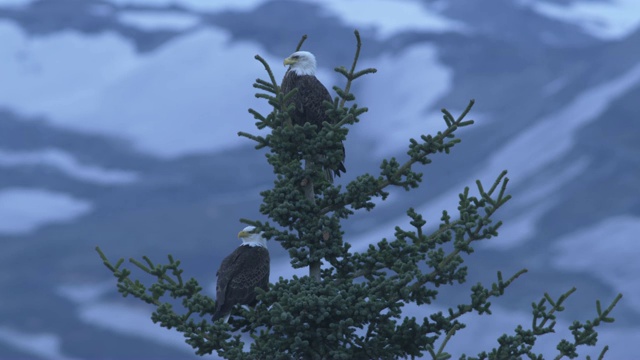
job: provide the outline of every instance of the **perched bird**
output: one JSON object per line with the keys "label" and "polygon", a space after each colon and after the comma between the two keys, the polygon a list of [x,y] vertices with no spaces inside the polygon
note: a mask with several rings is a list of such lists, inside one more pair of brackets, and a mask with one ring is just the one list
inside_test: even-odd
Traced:
{"label": "perched bird", "polygon": [[237,236],[244,242],[234,251],[223,260],[217,273],[216,300],[216,308],[213,318],[213,322],[224,317],[224,323],[228,321],[232,309],[236,304],[254,306],[256,302],[256,286],[268,291],[270,267],[270,258],[264,237],[254,226],[246,226]]}
{"label": "perched bird", "polygon": [[[316,61],[315,57],[312,53],[305,51],[297,51],[284,60],[284,66],[289,65],[282,82],[281,89],[285,95],[294,89],[298,89],[297,93],[288,101],[296,106],[291,118],[294,124],[303,125],[308,122],[308,123],[317,125],[318,131],[322,128],[324,120],[331,123],[332,119],[326,114],[326,109],[323,103],[325,100],[331,102],[332,100],[330,93],[326,88],[315,76],[316,68]],[[341,173],[347,172],[342,161],[335,169],[325,169],[325,177],[329,182],[333,182],[333,175],[340,177]],[[344,160],[344,145],[342,145],[342,154]]]}

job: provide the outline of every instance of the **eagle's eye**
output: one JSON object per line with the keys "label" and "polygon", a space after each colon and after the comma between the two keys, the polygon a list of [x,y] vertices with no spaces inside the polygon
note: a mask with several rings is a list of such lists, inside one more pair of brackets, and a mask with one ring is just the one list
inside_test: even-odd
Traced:
{"label": "eagle's eye", "polygon": [[299,55],[295,55],[291,56],[292,59],[296,59],[299,58]]}

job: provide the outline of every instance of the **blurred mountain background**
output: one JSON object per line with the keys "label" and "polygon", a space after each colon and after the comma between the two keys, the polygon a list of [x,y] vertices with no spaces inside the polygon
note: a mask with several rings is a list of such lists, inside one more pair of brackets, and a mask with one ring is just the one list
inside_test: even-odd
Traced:
{"label": "blurred mountain background", "polygon": [[[248,107],[267,112],[267,105],[254,97],[253,80],[267,76],[253,55],[260,54],[270,63],[279,79],[285,74],[282,59],[290,54],[303,34],[310,35],[303,48],[317,54],[320,78],[327,87],[344,84],[332,68],[351,64],[355,45],[353,29],[359,29],[364,40],[360,66],[379,69],[354,84],[358,104],[371,109],[351,131],[346,143],[346,173],[337,183],[345,184],[363,172],[377,173],[382,158],[405,158],[409,138],[444,129],[439,110],[444,107],[458,115],[472,97],[477,100],[470,116],[478,123],[462,132],[463,142],[448,156],[437,156],[425,170],[424,186],[411,192],[393,191],[388,201],[344,223],[345,237],[358,250],[393,234],[393,226],[408,224],[404,211],[414,206],[436,227],[442,210],[456,211],[458,193],[478,179],[489,185],[503,169],[509,169],[511,201],[496,217],[505,223],[499,237],[481,245],[469,260],[470,282],[455,289],[444,289],[439,305],[406,308],[408,313],[418,317],[467,299],[471,283],[492,281],[499,269],[507,276],[526,266],[530,271],[493,304],[494,316],[469,318],[469,326],[449,343],[452,354],[474,354],[497,346],[496,337],[520,324],[530,325],[530,305],[548,291],[555,298],[575,285],[578,289],[559,318],[560,336],[568,336],[569,321],[594,318],[596,298],[608,304],[619,291],[625,295],[613,313],[617,321],[600,329],[599,346],[586,352],[596,355],[606,343],[611,346],[608,359],[631,358],[635,353],[631,342],[640,338],[640,242],[640,119],[640,3],[633,0],[496,0],[492,1],[288,0],[199,1],[195,0],[0,0],[0,359],[177,359],[196,358],[178,333],[157,327],[149,318],[151,307],[117,294],[115,282],[94,251],[97,244],[113,259],[147,256],[161,262],[170,254],[183,261],[186,277],[195,277],[212,297],[218,262],[238,245],[239,217],[261,219],[259,192],[271,186],[274,178],[262,152],[236,133],[241,130],[256,133]],[[271,240],[272,280],[293,275],[287,256],[277,242]],[[541,341],[537,350],[553,357],[557,337]]]}

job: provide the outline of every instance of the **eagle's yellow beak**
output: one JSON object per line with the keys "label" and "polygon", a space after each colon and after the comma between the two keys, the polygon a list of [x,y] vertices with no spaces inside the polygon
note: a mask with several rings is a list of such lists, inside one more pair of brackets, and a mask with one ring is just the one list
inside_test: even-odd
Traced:
{"label": "eagle's yellow beak", "polygon": [[295,64],[297,60],[290,57],[287,58],[283,60],[285,61],[283,62],[284,66]]}
{"label": "eagle's yellow beak", "polygon": [[240,231],[238,234],[238,238],[245,238],[250,236],[250,233],[249,233],[245,231]]}

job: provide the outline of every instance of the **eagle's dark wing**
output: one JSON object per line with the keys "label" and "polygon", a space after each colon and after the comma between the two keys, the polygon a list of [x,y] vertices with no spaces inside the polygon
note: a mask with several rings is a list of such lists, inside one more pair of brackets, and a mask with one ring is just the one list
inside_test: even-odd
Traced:
{"label": "eagle's dark wing", "polygon": [[303,125],[307,122],[317,125],[320,130],[324,121],[331,122],[331,119],[327,116],[324,101],[332,101],[331,97],[328,91],[320,81],[314,76],[296,76],[296,87],[298,91],[292,100],[296,105],[295,119],[297,124]]}
{"label": "eagle's dark wing", "polygon": [[254,288],[259,287],[268,290],[270,263],[269,254],[267,249],[262,247],[239,246],[236,250],[224,259],[217,273],[216,300],[216,311],[213,317],[214,321],[228,314],[236,304],[241,304],[254,305],[256,296]]}
{"label": "eagle's dark wing", "polygon": [[[325,86],[313,75],[298,75],[291,71],[287,71],[283,79],[281,88],[283,93],[287,94],[294,89],[299,89],[290,99],[288,104],[294,104],[294,110],[292,116],[292,120],[294,124],[303,125],[307,122],[316,125],[321,130],[323,122],[333,123],[332,119],[326,113],[326,108],[323,101],[332,101],[331,95]],[[332,170],[336,176],[340,176],[342,172],[347,172],[342,161],[341,161],[337,168]],[[327,179],[332,182],[332,175],[330,169],[325,169],[327,173]],[[344,146],[342,144],[343,159],[345,153]]]}

